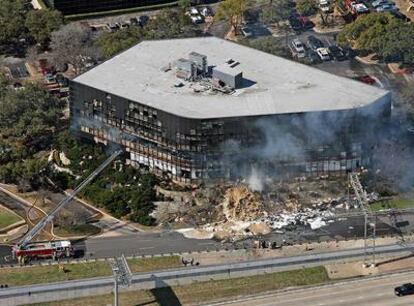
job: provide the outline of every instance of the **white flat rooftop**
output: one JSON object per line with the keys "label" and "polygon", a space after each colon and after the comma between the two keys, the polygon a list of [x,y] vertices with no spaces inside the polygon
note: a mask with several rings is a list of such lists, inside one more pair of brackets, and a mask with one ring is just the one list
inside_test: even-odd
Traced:
{"label": "white flat rooftop", "polygon": [[[169,40],[144,41],[116,56],[74,79],[74,81],[157,109],[183,117],[200,119],[308,112],[320,111],[341,110],[361,107],[389,99],[389,92],[360,82],[338,76],[231,42],[213,37]],[[206,55],[209,66],[217,66],[224,63],[230,58],[241,63],[237,68],[242,71],[246,86],[231,94],[203,92],[195,92],[193,88],[200,87],[196,82],[192,84],[178,79],[173,69],[164,73],[163,69],[181,58],[188,58],[191,51]],[[183,87],[174,87],[179,82],[185,83]]]}

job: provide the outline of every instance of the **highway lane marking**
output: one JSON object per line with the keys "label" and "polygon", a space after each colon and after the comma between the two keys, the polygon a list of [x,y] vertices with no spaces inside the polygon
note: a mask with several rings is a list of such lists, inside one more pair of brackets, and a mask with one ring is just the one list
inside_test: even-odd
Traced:
{"label": "highway lane marking", "polygon": [[[103,237],[101,238],[96,238],[93,240],[86,240],[86,244],[92,245],[92,244],[96,245],[97,244],[101,244],[107,242],[111,240],[121,241],[130,240],[134,240],[132,241],[136,243],[145,242],[153,242],[157,240],[157,238],[153,239],[147,239],[141,240],[137,237],[124,238],[110,237]],[[115,238],[116,239],[111,239],[111,238]]]}
{"label": "highway lane marking", "polygon": [[139,248],[139,250],[145,250],[149,249],[153,249],[156,247],[141,247],[143,248]]}

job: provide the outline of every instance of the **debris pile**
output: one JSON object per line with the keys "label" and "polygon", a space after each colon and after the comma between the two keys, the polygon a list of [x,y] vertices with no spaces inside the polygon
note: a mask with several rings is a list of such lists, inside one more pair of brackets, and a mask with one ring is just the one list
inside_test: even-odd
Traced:
{"label": "debris pile", "polygon": [[225,194],[225,200],[222,204],[223,212],[225,216],[228,221],[252,221],[256,220],[261,217],[268,215],[264,210],[262,202],[257,194],[252,192],[245,186],[236,186],[228,188]]}
{"label": "debris pile", "polygon": [[[317,230],[334,222],[336,216],[359,208],[354,206],[354,201],[349,201],[347,193],[347,180],[342,178],[331,178],[326,176],[315,178],[298,178],[288,181],[273,181],[272,185],[269,181],[261,192],[253,190],[251,184],[225,185],[218,185],[199,190],[193,200],[193,205],[187,205],[185,210],[173,215],[180,215],[183,225],[191,228],[180,231],[187,237],[203,239],[208,238],[215,238],[221,240],[238,240],[250,236],[265,235],[271,232],[279,232],[294,231],[296,227]],[[375,200],[376,194],[368,194],[369,201]],[[201,214],[194,216],[195,211]]]}

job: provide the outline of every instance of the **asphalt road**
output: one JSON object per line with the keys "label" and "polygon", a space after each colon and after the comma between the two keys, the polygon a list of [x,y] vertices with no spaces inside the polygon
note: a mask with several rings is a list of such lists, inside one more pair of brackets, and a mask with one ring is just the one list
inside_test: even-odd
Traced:
{"label": "asphalt road", "polygon": [[[257,240],[257,237],[236,243],[223,243],[210,239],[201,240],[197,239],[188,239],[178,233],[169,231],[162,233],[139,233],[114,237],[91,238],[74,244],[76,249],[80,250],[85,253],[85,257],[110,257],[123,254],[127,256],[134,255],[164,254],[178,252],[188,252],[220,249],[249,248],[253,248],[253,240]],[[344,218],[328,225],[318,230],[312,230],[308,227],[302,226],[297,226],[291,230],[285,230],[284,233],[273,233],[260,238],[269,241],[275,241],[280,245],[284,241],[289,244],[339,239],[340,240],[358,238],[363,237],[363,216],[354,216],[349,218]],[[393,234],[398,233],[392,225],[387,215],[377,217],[377,236]],[[406,213],[400,219],[407,221],[409,225],[405,228],[401,228],[405,233],[414,231],[414,214],[410,213]]]}
{"label": "asphalt road", "polygon": [[[91,238],[81,241],[73,241],[74,248],[77,252],[78,256],[89,258],[98,258],[111,257],[123,254],[127,256],[138,255],[165,254],[179,252],[189,252],[222,249],[228,249],[245,247],[249,248],[253,247],[253,242],[256,238],[239,242],[235,244],[218,242],[210,239],[204,240],[192,239],[188,239],[178,233],[169,231],[162,233],[144,233],[140,232],[133,234]],[[303,242],[322,241],[336,239],[340,240],[345,239],[361,238],[363,234],[363,220],[362,216],[355,216],[350,218],[344,218],[318,230],[312,230],[308,227],[298,226],[290,230],[285,230],[284,233],[275,233],[259,238],[271,241],[275,241],[280,245],[284,239],[285,243],[293,244]],[[396,232],[387,216],[380,216],[377,222],[377,235],[379,236],[394,233]],[[10,251],[10,247],[6,246],[0,246],[0,263],[10,263]],[[409,223],[404,232],[412,232],[414,229],[414,214],[408,213],[401,217]]]}
{"label": "asphalt road", "polygon": [[294,290],[284,293],[278,293],[238,300],[224,303],[215,304],[213,305],[263,306],[277,305],[278,306],[335,306],[347,305],[370,306],[383,306],[414,305],[414,296],[398,297],[394,295],[393,288],[402,284],[414,281],[414,272],[409,273],[389,275],[385,277],[367,279],[348,282],[331,286],[323,286],[314,288],[298,290]]}
{"label": "asphalt road", "polygon": [[115,237],[92,238],[74,244],[75,249],[81,250],[85,250],[85,257],[111,257],[123,254],[126,256],[137,255],[164,254],[178,252],[184,252],[222,249],[227,245],[213,240],[208,240],[188,239],[182,236],[181,234],[173,232],[160,233],[139,233],[132,235],[127,235]]}

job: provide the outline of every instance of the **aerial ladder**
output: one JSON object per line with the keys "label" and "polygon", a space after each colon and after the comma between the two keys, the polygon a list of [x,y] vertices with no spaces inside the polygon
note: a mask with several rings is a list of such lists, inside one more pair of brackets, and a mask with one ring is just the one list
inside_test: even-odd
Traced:
{"label": "aerial ladder", "polygon": [[[368,198],[366,192],[362,186],[359,179],[359,174],[355,172],[351,172],[349,175],[349,183],[354,193],[358,207],[358,208],[362,210],[364,218],[364,266],[367,267],[376,265],[375,261],[376,233],[376,215],[373,214],[369,204]],[[371,261],[368,260],[369,254],[371,252]]]}
{"label": "aerial ladder", "polygon": [[26,257],[39,257],[51,255],[54,259],[58,251],[58,255],[70,256],[69,255],[70,242],[64,241],[61,243],[43,243],[36,245],[30,243],[35,236],[45,227],[48,222],[52,222],[57,213],[65,206],[70,203],[75,196],[92,181],[113,161],[122,153],[122,150],[118,150],[112,154],[95,170],[80,184],[51,211],[38,222],[34,227],[30,229],[18,244],[13,247],[13,256],[18,258],[20,260]]}

